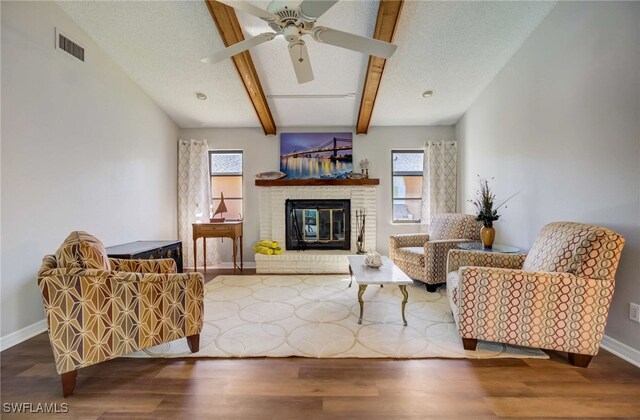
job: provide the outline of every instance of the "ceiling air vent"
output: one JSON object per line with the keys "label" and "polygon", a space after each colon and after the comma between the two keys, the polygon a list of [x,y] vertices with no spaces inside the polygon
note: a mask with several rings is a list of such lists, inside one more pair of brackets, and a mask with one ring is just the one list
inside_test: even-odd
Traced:
{"label": "ceiling air vent", "polygon": [[56,29],[56,48],[69,54],[83,62],[85,61],[85,52],[84,48],[79,45],[71,40],[65,35]]}

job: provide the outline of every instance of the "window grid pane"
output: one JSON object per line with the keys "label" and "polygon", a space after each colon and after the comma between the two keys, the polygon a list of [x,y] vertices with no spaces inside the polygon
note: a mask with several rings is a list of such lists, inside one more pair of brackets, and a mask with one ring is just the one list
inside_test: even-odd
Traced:
{"label": "window grid pane", "polygon": [[210,152],[210,167],[212,175],[216,175],[233,174],[238,175],[242,174],[242,152]]}
{"label": "window grid pane", "polygon": [[394,221],[399,222],[406,222],[419,223],[421,218],[421,210],[422,204],[421,199],[394,199],[393,202],[393,217]]}
{"label": "window grid pane", "polygon": [[393,173],[422,175],[424,162],[424,153],[420,151],[412,151],[400,152],[396,151],[392,153],[392,169]]}
{"label": "window grid pane", "polygon": [[212,198],[219,199],[222,192],[226,200],[232,198],[242,198],[242,176],[233,175],[235,176],[212,176],[211,180],[212,194]]}
{"label": "window grid pane", "polygon": [[[242,199],[229,199],[225,198],[225,205],[228,211],[221,215],[216,215],[216,217],[225,217],[226,220],[242,220]],[[219,198],[212,200],[212,210],[214,213],[216,209],[220,202]]]}
{"label": "window grid pane", "polygon": [[423,176],[393,176],[393,198],[422,198]]}

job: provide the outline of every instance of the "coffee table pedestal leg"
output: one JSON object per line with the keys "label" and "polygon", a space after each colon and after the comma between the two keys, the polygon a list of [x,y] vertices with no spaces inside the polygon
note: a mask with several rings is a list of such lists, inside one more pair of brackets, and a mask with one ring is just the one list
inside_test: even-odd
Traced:
{"label": "coffee table pedestal leg", "polygon": [[408,293],[406,289],[406,285],[400,285],[399,288],[403,295],[402,308],[402,318],[405,326],[407,326],[408,325],[405,317],[405,310],[406,304],[408,300]]}
{"label": "coffee table pedestal leg", "polygon": [[364,303],[362,297],[367,287],[367,285],[359,285],[358,298],[358,300],[360,308],[360,314],[358,324],[362,324],[363,312],[363,307]]}

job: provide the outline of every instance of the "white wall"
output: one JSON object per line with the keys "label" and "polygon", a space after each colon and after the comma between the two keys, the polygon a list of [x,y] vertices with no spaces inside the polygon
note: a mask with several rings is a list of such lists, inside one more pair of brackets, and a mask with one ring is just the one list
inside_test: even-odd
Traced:
{"label": "white wall", "polygon": [[[426,140],[454,140],[454,130],[452,126],[435,126],[431,127],[371,127],[368,135],[354,135],[354,167],[358,168],[357,164],[361,159],[368,158],[370,162],[369,177],[381,179],[377,192],[378,209],[377,232],[377,251],[388,255],[388,238],[390,234],[418,232],[421,226],[415,225],[391,223],[391,148],[413,148],[422,149]],[[259,204],[258,189],[255,185],[254,175],[261,172],[279,170],[279,136],[265,136],[260,128],[233,129],[226,129],[211,128],[207,129],[181,129],[179,136],[184,139],[207,139],[211,148],[234,148],[244,150],[244,168],[245,172],[244,183],[245,207],[244,224],[244,261],[254,262],[252,247],[258,239],[259,228],[258,217]],[[281,128],[281,132],[354,131],[349,127],[332,127],[312,128]],[[231,261],[230,246],[223,246],[223,261]]]}
{"label": "white wall", "polygon": [[500,199],[522,190],[502,212],[503,216],[496,224],[497,242],[512,244],[528,250],[541,226],[549,222],[567,220],[597,224],[611,228],[624,236],[626,243],[616,278],[616,289],[606,334],[640,351],[640,325],[629,320],[629,302],[640,303],[640,3],[584,3],[560,2],[470,108],[456,126],[460,152],[460,202],[473,197],[476,189],[476,174],[494,178],[495,192]]}
{"label": "white wall", "polygon": [[[44,318],[43,305],[36,283],[36,275],[44,255],[52,253],[72,230],[86,230],[101,239],[106,246],[142,239],[169,239],[177,237],[176,216],[177,125],[157,106],[52,2],[3,2],[1,6],[1,86],[2,90],[1,165],[1,231],[2,235],[1,324],[0,336],[5,337]],[[54,49],[54,26],[58,28],[86,48],[86,62],[82,63]]]}

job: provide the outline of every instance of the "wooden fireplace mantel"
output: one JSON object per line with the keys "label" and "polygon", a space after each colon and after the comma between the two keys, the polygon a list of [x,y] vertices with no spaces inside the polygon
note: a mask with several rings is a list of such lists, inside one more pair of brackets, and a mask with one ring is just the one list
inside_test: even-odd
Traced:
{"label": "wooden fireplace mantel", "polygon": [[376,178],[356,179],[292,179],[283,178],[274,180],[256,179],[255,186],[266,187],[298,186],[372,186],[379,185],[380,180]]}

